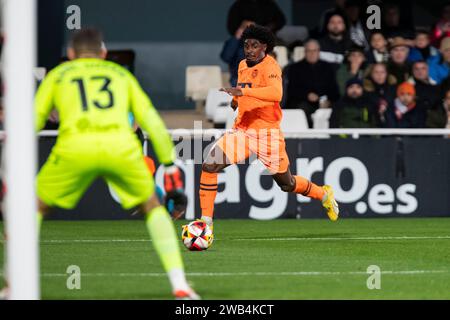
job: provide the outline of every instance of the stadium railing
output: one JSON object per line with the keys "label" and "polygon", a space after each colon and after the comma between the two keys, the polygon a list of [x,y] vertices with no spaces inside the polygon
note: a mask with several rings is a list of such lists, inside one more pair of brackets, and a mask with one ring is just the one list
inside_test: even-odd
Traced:
{"label": "stadium railing", "polygon": [[[338,136],[348,136],[357,139],[361,136],[441,136],[444,138],[450,138],[450,129],[308,129],[295,132],[284,133],[285,138],[323,138],[323,135]],[[218,137],[224,134],[226,131],[230,131],[230,129],[184,129],[170,129],[168,130],[171,135],[176,138],[185,137],[197,137],[201,136]],[[58,137],[58,130],[43,130],[37,135],[40,137]],[[3,140],[5,136],[5,132],[1,130],[0,133],[0,140]]]}
{"label": "stadium railing", "polygon": [[[435,136],[450,137],[450,129],[309,129],[305,130],[301,130],[297,132],[284,133],[285,138],[317,138],[318,135],[322,139],[324,135],[339,136],[343,135],[350,136],[355,139],[357,139],[361,136]],[[187,137],[210,136],[218,137],[230,129],[180,129],[171,129],[167,131],[174,137]],[[55,137],[59,134],[57,130],[44,130],[39,133],[39,137]],[[0,130],[0,136],[4,137],[4,132]]]}

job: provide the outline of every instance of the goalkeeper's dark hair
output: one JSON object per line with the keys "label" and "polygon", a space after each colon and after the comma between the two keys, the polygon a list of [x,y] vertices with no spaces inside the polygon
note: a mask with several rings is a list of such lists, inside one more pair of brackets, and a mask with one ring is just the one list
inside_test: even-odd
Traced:
{"label": "goalkeeper's dark hair", "polygon": [[76,31],[72,36],[70,42],[70,47],[74,49],[77,54],[81,52],[89,52],[100,53],[104,46],[102,33],[98,29],[92,28],[84,28]]}
{"label": "goalkeeper's dark hair", "polygon": [[255,39],[261,42],[262,43],[267,45],[266,54],[268,54],[272,52],[275,46],[275,42],[276,42],[275,36],[269,28],[263,26],[257,25],[249,25],[244,31],[242,35],[242,40],[244,41],[247,39]]}

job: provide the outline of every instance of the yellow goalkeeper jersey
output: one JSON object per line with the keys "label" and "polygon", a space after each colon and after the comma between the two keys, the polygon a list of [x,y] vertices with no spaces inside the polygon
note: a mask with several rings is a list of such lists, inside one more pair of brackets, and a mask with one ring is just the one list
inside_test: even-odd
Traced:
{"label": "yellow goalkeeper jersey", "polygon": [[174,161],[174,146],[163,122],[149,98],[140,86],[136,78],[127,70],[116,63],[94,58],[83,58],[63,63],[54,69],[44,78],[37,91],[35,99],[36,109],[36,127],[38,131],[43,128],[53,107],[58,111],[60,123],[58,140],[85,134],[95,135],[114,134],[120,133],[125,136],[134,134],[129,122],[129,112],[133,114],[136,121],[148,134],[160,162],[166,164]]}

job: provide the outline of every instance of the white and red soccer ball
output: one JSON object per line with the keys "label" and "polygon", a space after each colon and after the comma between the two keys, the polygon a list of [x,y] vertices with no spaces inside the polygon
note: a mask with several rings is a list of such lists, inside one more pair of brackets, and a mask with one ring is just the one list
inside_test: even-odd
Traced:
{"label": "white and red soccer ball", "polygon": [[197,220],[190,223],[182,227],[182,241],[186,248],[192,251],[200,251],[207,250],[212,244],[213,240],[213,236],[211,228],[204,222]]}

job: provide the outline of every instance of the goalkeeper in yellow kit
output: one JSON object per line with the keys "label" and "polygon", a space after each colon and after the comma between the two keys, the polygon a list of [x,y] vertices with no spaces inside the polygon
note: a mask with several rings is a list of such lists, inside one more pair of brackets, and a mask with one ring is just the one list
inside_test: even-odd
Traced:
{"label": "goalkeeper in yellow kit", "polygon": [[137,207],[145,214],[146,225],[151,236],[156,250],[169,277],[176,298],[194,299],[199,298],[187,283],[175,230],[167,210],[159,202],[154,190],[153,178],[145,163],[141,146],[129,123],[129,112],[132,112],[137,122],[148,133],[159,161],[165,165],[166,192],[177,192],[169,189],[182,185],[179,169],[173,163],[175,155],[173,143],[162,120],[133,75],[124,68],[115,63],[104,60],[106,53],[100,32],[94,29],[82,29],[73,35],[68,51],[69,62],[64,63],[52,70],[42,82],[36,94],[36,128],[41,131],[53,107],[58,111],[60,119],[59,135],[56,144],[37,177],[37,192],[39,200],[39,219],[46,215],[51,207],[74,208],[85,191],[97,177],[102,177],[109,185],[113,187],[125,209]]}

